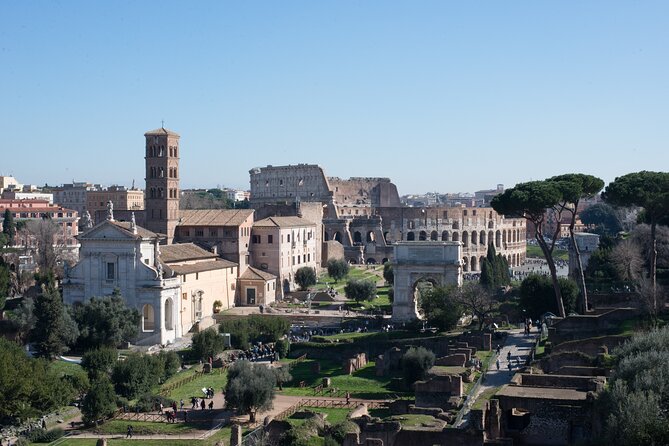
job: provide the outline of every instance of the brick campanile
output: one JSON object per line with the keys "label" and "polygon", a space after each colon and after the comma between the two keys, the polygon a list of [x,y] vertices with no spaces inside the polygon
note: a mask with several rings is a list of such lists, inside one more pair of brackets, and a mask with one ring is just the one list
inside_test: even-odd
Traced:
{"label": "brick campanile", "polygon": [[175,231],[179,218],[179,143],[180,135],[165,128],[161,128],[145,133],[146,142],[145,163],[146,168],[145,179],[146,183],[145,196],[146,228],[154,232],[167,235],[167,244],[171,244],[175,235]]}

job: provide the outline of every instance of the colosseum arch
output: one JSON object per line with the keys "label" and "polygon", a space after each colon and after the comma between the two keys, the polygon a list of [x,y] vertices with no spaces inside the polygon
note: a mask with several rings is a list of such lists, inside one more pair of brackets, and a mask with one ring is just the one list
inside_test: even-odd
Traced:
{"label": "colosseum arch", "polygon": [[340,231],[336,231],[333,235],[333,240],[334,240],[340,243],[343,243],[343,239],[342,235]]}
{"label": "colosseum arch", "polygon": [[438,241],[439,236],[437,231],[436,230],[431,232],[430,239],[432,241]]}
{"label": "colosseum arch", "polygon": [[487,244],[490,244],[494,242],[494,235],[493,231],[489,231],[488,234]]}
{"label": "colosseum arch", "polygon": [[372,231],[368,231],[367,233],[366,240],[369,244],[369,242],[374,242],[375,240],[374,232]]}
{"label": "colosseum arch", "polygon": [[479,234],[479,244],[482,245],[486,245],[486,232],[483,230],[481,230]]}
{"label": "colosseum arch", "polygon": [[447,231],[443,231],[442,233],[441,240],[444,241],[449,241],[449,232]]}
{"label": "colosseum arch", "polygon": [[413,241],[415,240],[415,236],[414,232],[408,232],[407,235],[407,241]]}
{"label": "colosseum arch", "polygon": [[422,230],[419,233],[419,241],[426,241],[427,239],[427,235],[426,231]]}
{"label": "colosseum arch", "polygon": [[501,234],[500,230],[497,230],[495,234],[495,246],[496,248],[500,248],[501,246]]}
{"label": "colosseum arch", "polygon": [[466,231],[462,231],[462,240],[464,248],[469,246],[469,233]]}
{"label": "colosseum arch", "polygon": [[353,242],[358,244],[361,243],[362,243],[362,236],[360,232],[359,231],[355,231],[353,235]]}
{"label": "colosseum arch", "polygon": [[478,240],[478,233],[475,229],[471,234],[471,245],[474,246],[477,244]]}
{"label": "colosseum arch", "polygon": [[442,286],[450,284],[462,285],[461,263],[460,259],[461,249],[459,243],[427,242],[419,244],[397,242],[394,247],[394,260],[393,264],[394,276],[394,295],[392,320],[397,321],[405,321],[414,320],[420,317],[418,311],[418,297],[416,293],[419,283],[427,282],[437,286]]}
{"label": "colosseum arch", "polygon": [[454,241],[455,242],[460,240],[459,237],[459,233],[457,232],[453,232],[452,237],[452,241]]}
{"label": "colosseum arch", "polygon": [[471,262],[471,266],[470,270],[473,272],[478,270],[477,260],[476,256],[472,256],[471,259],[470,264]]}

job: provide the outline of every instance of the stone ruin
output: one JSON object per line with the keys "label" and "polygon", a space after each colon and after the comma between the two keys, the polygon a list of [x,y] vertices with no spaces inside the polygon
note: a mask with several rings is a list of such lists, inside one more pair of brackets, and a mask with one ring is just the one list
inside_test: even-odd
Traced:
{"label": "stone ruin", "polygon": [[351,358],[345,359],[343,362],[343,369],[344,373],[349,374],[349,375],[367,365],[367,358],[366,353],[358,353]]}

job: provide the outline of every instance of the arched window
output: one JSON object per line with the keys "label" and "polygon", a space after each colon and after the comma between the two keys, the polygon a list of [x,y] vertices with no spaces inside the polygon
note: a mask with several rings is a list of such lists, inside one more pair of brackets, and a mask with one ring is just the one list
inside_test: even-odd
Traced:
{"label": "arched window", "polygon": [[478,240],[478,234],[476,231],[472,231],[471,236],[471,243],[472,245],[476,245]]}
{"label": "arched window", "polygon": [[457,232],[453,232],[452,237],[452,241],[456,242],[460,240],[459,237],[459,233]]}
{"label": "arched window", "polygon": [[430,239],[433,241],[437,241],[438,239],[438,232],[436,231],[432,231],[431,234]]}
{"label": "arched window", "polygon": [[442,241],[449,241],[449,235],[448,231],[443,231],[442,234],[442,238],[441,236]]}
{"label": "arched window", "polygon": [[501,244],[501,233],[498,229],[495,234],[495,246],[496,248],[500,248]]}
{"label": "arched window", "polygon": [[472,272],[478,270],[477,265],[477,260],[475,256],[472,256],[471,259],[471,270]]}
{"label": "arched window", "polygon": [[424,241],[427,240],[427,235],[426,231],[420,231],[419,235],[419,239],[420,241]]}
{"label": "arched window", "polygon": [[464,248],[469,246],[469,234],[467,231],[463,231],[462,234],[462,240]]}
{"label": "arched window", "polygon": [[468,272],[469,270],[469,263],[467,258],[465,256],[463,259],[463,270],[464,272]]}
{"label": "arched window", "polygon": [[374,242],[375,240],[373,231],[368,231],[366,238],[366,241],[369,242]]}
{"label": "arched window", "polygon": [[145,304],[142,309],[142,332],[151,332],[155,330],[155,315],[154,311],[153,306],[149,304]]}
{"label": "arched window", "polygon": [[362,237],[360,232],[359,231],[355,231],[354,234],[354,243],[362,243]]}
{"label": "arched window", "polygon": [[407,241],[413,241],[415,240],[415,236],[414,232],[408,232],[407,235]]}
{"label": "arched window", "polygon": [[482,245],[486,245],[486,235],[485,231],[481,230],[479,236],[479,244]]}

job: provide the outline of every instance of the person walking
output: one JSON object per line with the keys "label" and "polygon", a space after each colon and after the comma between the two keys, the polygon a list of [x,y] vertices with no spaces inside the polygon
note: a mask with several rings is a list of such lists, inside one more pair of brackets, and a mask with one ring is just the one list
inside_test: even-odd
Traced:
{"label": "person walking", "polygon": [[203,398],[201,401],[201,410],[204,410],[206,406],[205,400]]}
{"label": "person walking", "polygon": [[496,363],[497,370],[500,370],[500,362],[499,358],[497,358]]}
{"label": "person walking", "polygon": [[214,402],[212,401],[214,400],[210,401],[209,406],[208,404],[209,410],[213,410]]}
{"label": "person walking", "polygon": [[184,400],[182,398],[180,401],[180,410],[183,411],[184,404]]}
{"label": "person walking", "polygon": [[133,433],[133,427],[132,425],[128,425],[127,428],[127,433],[126,438],[132,439]]}

